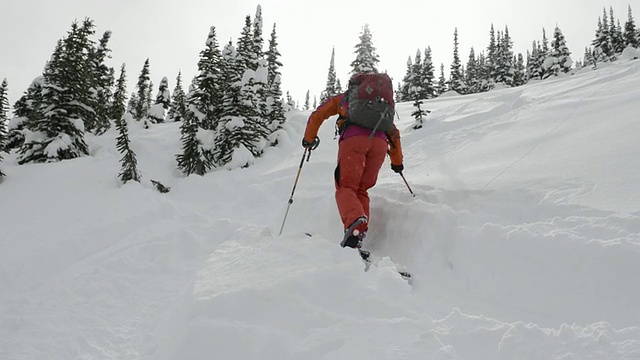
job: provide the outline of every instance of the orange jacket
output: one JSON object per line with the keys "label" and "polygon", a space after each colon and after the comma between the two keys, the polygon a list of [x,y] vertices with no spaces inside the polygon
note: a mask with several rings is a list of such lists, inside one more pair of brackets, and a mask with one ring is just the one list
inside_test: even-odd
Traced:
{"label": "orange jacket", "polygon": [[[305,131],[304,138],[307,142],[312,142],[317,135],[320,127],[325,120],[334,115],[339,114],[341,118],[347,118],[347,111],[346,106],[342,106],[342,101],[345,94],[340,94],[330,98],[320,105],[309,117]],[[399,131],[394,124],[394,130],[386,132],[389,145],[388,153],[392,164],[395,165],[401,165],[403,162],[403,156]],[[342,122],[346,120],[340,119],[339,122]]]}

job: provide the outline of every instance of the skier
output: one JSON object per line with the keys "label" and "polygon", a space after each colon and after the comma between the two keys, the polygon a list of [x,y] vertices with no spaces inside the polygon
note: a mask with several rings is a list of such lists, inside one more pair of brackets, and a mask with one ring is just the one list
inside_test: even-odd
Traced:
{"label": "skier", "polygon": [[[317,136],[318,131],[324,120],[334,115],[339,115],[336,124],[337,132],[339,136],[337,165],[334,172],[335,184],[335,197],[337,205],[345,231],[341,246],[360,249],[368,228],[370,212],[370,202],[368,190],[375,185],[379,171],[384,161],[386,152],[390,157],[392,170],[400,174],[403,170],[403,158],[399,132],[395,124],[391,131],[374,130],[353,123],[349,121],[348,111],[349,107],[348,100],[349,92],[357,83],[361,74],[357,73],[350,78],[348,91],[337,95],[323,102],[309,117],[302,142],[302,146],[307,149],[311,149],[317,146],[319,140]],[[372,119],[372,123],[376,123],[379,119]]]}

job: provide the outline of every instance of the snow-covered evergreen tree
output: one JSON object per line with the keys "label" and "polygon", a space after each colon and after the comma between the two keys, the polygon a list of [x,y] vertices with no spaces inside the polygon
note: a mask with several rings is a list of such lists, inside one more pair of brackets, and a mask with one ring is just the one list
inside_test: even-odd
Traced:
{"label": "snow-covered evergreen tree", "polygon": [[20,148],[24,142],[25,136],[23,131],[27,123],[32,119],[36,119],[44,117],[41,111],[42,95],[44,80],[44,76],[40,76],[33,80],[25,93],[14,105],[14,117],[8,122],[8,135],[4,146],[8,150]]}
{"label": "snow-covered evergreen tree", "polygon": [[[262,9],[260,5],[257,5],[256,13],[253,22],[253,53],[257,61],[263,58],[264,56],[263,48],[264,44],[263,33],[263,24]],[[253,70],[257,70],[254,67]]]}
{"label": "snow-covered evergreen tree", "polygon": [[137,168],[137,160],[135,152],[131,149],[129,136],[128,135],[128,121],[133,121],[131,114],[127,113],[125,115],[115,120],[115,125],[119,135],[116,140],[116,149],[122,154],[122,158],[120,159],[121,165],[121,171],[118,176],[123,183],[125,183],[131,180],[140,182],[141,176]]}
{"label": "snow-covered evergreen tree", "polygon": [[509,34],[508,27],[505,27],[505,31],[499,35],[499,50],[497,56],[498,60],[497,67],[497,75],[496,82],[503,83],[508,86],[513,86],[514,80],[514,73],[515,73],[513,61],[514,56],[512,48],[513,48],[513,43]]}
{"label": "snow-covered evergreen tree", "polygon": [[613,7],[610,7],[610,19],[609,23],[610,27],[609,32],[611,38],[613,50],[614,54],[620,54],[624,50],[625,44],[623,35],[622,28],[619,21],[614,16]]}
{"label": "snow-covered evergreen tree", "polygon": [[328,99],[334,96],[338,93],[336,89],[336,85],[337,77],[335,69],[335,46],[332,51],[330,62],[325,89],[321,93],[321,102],[325,102]]}
{"label": "snow-covered evergreen tree", "polygon": [[185,116],[187,110],[186,99],[186,95],[183,89],[182,84],[182,79],[181,72],[179,72],[176,78],[176,85],[173,91],[169,110],[167,116],[168,121],[173,122],[178,122],[183,120]]}
{"label": "snow-covered evergreen tree", "polygon": [[365,24],[359,38],[360,42],[355,47],[356,59],[350,64],[352,68],[351,74],[357,73],[378,72],[377,65],[379,62],[379,57],[376,52],[376,49],[373,45],[371,32],[368,24]]}
{"label": "snow-covered evergreen tree", "polygon": [[408,100],[414,101],[423,98],[422,95],[424,95],[423,83],[422,62],[422,55],[420,50],[418,49],[415,56],[411,70],[411,74],[409,86],[408,91]]}
{"label": "snow-covered evergreen tree", "polygon": [[527,77],[530,79],[541,79],[543,74],[542,69],[541,58],[539,54],[541,48],[539,42],[533,40],[531,52],[528,52],[527,61]]}
{"label": "snow-covered evergreen tree", "polygon": [[549,55],[543,65],[544,71],[544,77],[557,76],[562,73],[568,73],[571,69],[573,62],[570,56],[571,53],[567,47],[565,39],[560,29],[557,25],[554,32],[554,37],[551,43],[551,47]]}
{"label": "snow-covered evergreen tree", "polygon": [[108,42],[111,37],[111,31],[106,31],[100,40],[97,48],[90,48],[88,56],[88,61],[91,67],[91,71],[90,86],[92,90],[90,94],[91,103],[95,111],[95,126],[86,130],[98,134],[102,134],[110,128],[111,124],[109,120],[109,115],[110,103],[112,100],[112,88],[114,84],[114,69],[105,64],[106,59],[110,58],[109,54],[111,51],[108,47]]}
{"label": "snow-covered evergreen tree", "polygon": [[305,101],[304,103],[303,110],[307,111],[308,110],[309,110],[311,105],[310,104],[310,92],[308,89],[305,96]]}
{"label": "snow-covered evergreen tree", "polygon": [[606,9],[603,9],[603,17],[598,19],[598,23],[595,38],[592,42],[594,60],[597,62],[601,62],[606,61],[615,60],[615,56],[613,43],[610,32],[610,28],[606,11]]}
{"label": "snow-covered evergreen tree", "polygon": [[167,77],[163,77],[160,83],[157,95],[156,96],[154,104],[150,108],[148,113],[148,117],[152,123],[164,123],[166,116],[168,110],[170,106],[171,97],[169,89],[168,81]]}
{"label": "snow-covered evergreen tree", "polygon": [[440,74],[438,79],[437,88],[436,88],[438,96],[449,90],[447,87],[447,83],[444,71],[444,65],[445,64],[441,63],[440,68]]}
{"label": "snow-covered evergreen tree", "polygon": [[514,70],[515,70],[514,75],[513,86],[519,86],[524,85],[528,81],[526,67],[525,68],[524,56],[519,52],[514,61],[515,65]]}
{"label": "snow-covered evergreen tree", "polygon": [[638,28],[636,27],[634,19],[632,13],[632,9],[630,5],[628,7],[628,18],[625,23],[624,30],[624,34],[623,34],[625,46],[631,46],[636,48],[640,47],[640,38],[638,32]]}
{"label": "snow-covered evergreen tree", "polygon": [[473,47],[471,47],[466,67],[465,78],[465,82],[467,85],[467,90],[469,94],[481,92],[481,82],[480,71],[477,58],[476,59],[475,51]]}
{"label": "snow-covered evergreen tree", "polygon": [[254,52],[256,45],[255,46],[254,35],[252,29],[252,23],[251,18],[248,14],[245,18],[245,25],[239,38],[237,42],[236,53],[237,51],[237,60],[240,66],[244,69],[248,69],[255,70],[257,67],[257,60],[258,62],[257,54]]}
{"label": "snow-covered evergreen tree", "polygon": [[9,109],[8,88],[8,83],[6,77],[0,84],[0,153],[7,150],[4,145],[5,145],[7,137],[7,125]]}
{"label": "snow-covered evergreen tree", "polygon": [[429,45],[424,51],[424,56],[421,69],[422,85],[423,91],[420,95],[420,98],[426,99],[430,99],[436,97],[435,82],[435,76],[432,55],[432,51]]}
{"label": "snow-covered evergreen tree", "polygon": [[193,90],[189,93],[187,98],[188,110],[194,114],[199,127],[208,131],[215,131],[220,120],[222,111],[223,91],[222,76],[221,72],[222,66],[222,55],[218,45],[215,27],[212,26],[206,40],[205,49],[200,52],[200,56],[198,64],[198,74],[194,80],[193,85]]}
{"label": "snow-covered evergreen tree", "polygon": [[467,90],[467,87],[464,81],[464,75],[462,66],[461,61],[459,57],[458,46],[459,46],[458,39],[458,32],[456,27],[454,33],[454,42],[453,59],[450,70],[450,84],[451,90],[455,91],[460,94],[466,94]]}
{"label": "snow-covered evergreen tree", "polygon": [[[270,130],[274,132],[281,128],[286,120],[285,115],[285,110],[282,98],[280,66],[282,67],[280,60],[281,55],[278,49],[277,35],[276,30],[276,24],[274,24],[271,35],[268,49],[266,53],[267,67],[267,72],[268,96],[267,101],[268,113],[267,117]],[[277,140],[272,143],[277,143]]]}
{"label": "snow-covered evergreen tree", "polygon": [[81,27],[74,22],[70,31],[65,39],[59,41],[53,54],[44,72],[44,80],[41,105],[42,117],[34,119],[28,119],[25,123],[25,140],[20,149],[19,164],[34,162],[48,162],[75,158],[83,155],[88,154],[88,147],[84,140],[85,121],[89,124],[95,124],[95,110],[91,107],[90,96],[91,90],[88,86],[90,75],[86,54],[91,44],[89,36],[93,34],[93,22],[86,20]]}
{"label": "snow-covered evergreen tree", "polygon": [[126,111],[126,96],[127,92],[126,85],[126,68],[125,64],[121,64],[120,75],[116,82],[115,89],[108,113],[109,118],[114,121],[117,121],[118,119],[122,119]]}
{"label": "snow-covered evergreen tree", "polygon": [[181,133],[182,153],[177,155],[176,154],[177,165],[178,169],[187,176],[191,174],[204,175],[213,165],[210,160],[203,155],[202,144],[198,137],[199,129],[196,119],[191,112],[187,111],[181,121],[182,121],[180,127]]}
{"label": "snow-covered evergreen tree", "polygon": [[130,100],[131,104],[133,118],[137,121],[145,120],[149,110],[149,101],[147,100],[149,96],[149,92],[151,88],[151,84],[149,66],[150,68],[149,58],[147,58],[144,63],[143,67],[138,77],[138,81],[136,85],[136,97],[132,96]]}
{"label": "snow-covered evergreen tree", "polygon": [[414,74],[413,73],[413,62],[411,56],[409,56],[407,62],[407,67],[405,75],[397,91],[398,102],[407,101],[411,100],[410,95],[410,88],[413,81]]}
{"label": "snow-covered evergreen tree", "polygon": [[[0,85],[0,163],[2,162],[3,158],[2,152],[8,151],[6,150],[5,145],[7,138],[7,132],[6,125],[8,117],[9,106],[8,93],[8,83],[6,77]],[[0,177],[6,176],[5,175],[0,168]]]}
{"label": "snow-covered evergreen tree", "polygon": [[486,60],[485,64],[486,68],[486,72],[488,76],[488,80],[492,83],[496,82],[497,77],[499,57],[498,48],[499,44],[496,40],[496,35],[493,23],[491,24],[490,33],[490,39],[489,44],[487,48]]}

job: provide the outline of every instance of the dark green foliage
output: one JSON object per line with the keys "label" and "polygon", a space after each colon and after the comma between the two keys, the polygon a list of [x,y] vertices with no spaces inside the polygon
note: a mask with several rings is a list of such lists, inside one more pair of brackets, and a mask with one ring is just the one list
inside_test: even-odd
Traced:
{"label": "dark green foliage", "polygon": [[177,155],[176,156],[179,170],[187,176],[191,174],[204,175],[213,165],[209,160],[204,157],[201,144],[197,137],[198,131],[197,121],[191,112],[186,112],[180,127],[181,131],[182,153]]}
{"label": "dark green foliage", "polygon": [[413,104],[413,106],[417,109],[410,115],[414,117],[415,121],[413,128],[415,130],[422,128],[424,123],[424,119],[430,111],[422,109],[421,106],[424,102],[421,100],[416,100]]}
{"label": "dark green foliage", "polygon": [[625,23],[624,30],[623,38],[624,36],[624,42],[626,46],[631,46],[636,48],[640,47],[640,38],[637,27],[636,27],[634,19],[632,15],[632,10],[630,4],[628,7],[628,18]]}
{"label": "dark green foliage", "polygon": [[199,73],[194,80],[192,90],[189,94],[187,100],[189,110],[194,113],[198,126],[206,130],[216,130],[221,117],[222,107],[223,89],[221,69],[222,57],[217,40],[216,35],[215,27],[211,27],[206,42],[205,49],[201,51],[198,66]]}
{"label": "dark green foliage", "polygon": [[137,160],[134,151],[131,149],[128,134],[127,118],[130,118],[130,114],[115,120],[116,128],[118,132],[116,147],[119,152],[123,155],[120,161],[122,166],[121,171],[118,176],[123,183],[125,183],[131,180],[140,182],[141,177],[137,167]]}
{"label": "dark green foliage", "polygon": [[[2,152],[7,151],[5,145],[7,138],[7,133],[6,124],[8,117],[9,106],[8,95],[8,84],[5,78],[0,85],[0,164],[3,159]],[[5,175],[0,168],[0,177],[6,176]]]}
{"label": "dark green foliage", "polygon": [[332,52],[330,62],[325,89],[321,93],[321,102],[325,102],[328,99],[338,94],[336,87],[337,76],[335,69],[335,48],[332,48]]}
{"label": "dark green foliage", "polygon": [[176,79],[176,85],[173,92],[171,100],[171,104],[170,108],[168,112],[168,120],[177,122],[183,120],[185,116],[187,110],[186,99],[186,95],[182,87],[182,82],[181,73],[180,71]]}
{"label": "dark green foliage", "polygon": [[105,60],[110,57],[109,54],[111,50],[107,47],[108,42],[111,36],[111,31],[106,31],[100,40],[97,48],[90,47],[88,56],[88,60],[91,67],[90,88],[94,90],[90,92],[90,102],[95,111],[95,120],[94,124],[85,130],[98,134],[102,134],[108,130],[111,125],[109,119],[110,102],[112,99],[112,94],[111,89],[114,84],[114,69],[105,65]]}
{"label": "dark green foliage", "polygon": [[7,79],[4,79],[0,85],[0,156],[3,151],[8,151],[4,146],[7,139],[7,126],[9,108],[8,89],[8,84]]}
{"label": "dark green foliage", "polygon": [[131,100],[132,115],[136,121],[140,121],[146,119],[150,104],[150,98],[151,84],[149,66],[149,59],[147,58],[140,73],[136,87],[136,98],[132,97]]}
{"label": "dark green foliage", "polygon": [[378,72],[377,65],[379,62],[379,57],[376,53],[376,49],[373,45],[371,32],[368,24],[365,24],[362,32],[359,38],[360,42],[355,47],[356,59],[350,64],[352,68],[351,73],[374,72]]}
{"label": "dark green foliage", "polygon": [[450,86],[451,90],[455,91],[460,94],[465,94],[467,91],[467,87],[464,81],[464,75],[458,51],[458,33],[457,28],[455,28],[454,35],[454,40],[453,61],[451,65],[450,72]]}
{"label": "dark green foliage", "polygon": [[86,62],[82,55],[89,42],[88,37],[93,31],[93,25],[89,22],[85,21],[82,28],[74,23],[68,37],[63,41],[59,41],[55,51],[45,70],[41,105],[42,117],[28,120],[25,124],[25,129],[31,134],[22,146],[20,152],[19,164],[34,162],[48,162],[75,158],[84,155],[88,154],[88,148],[84,140],[84,125],[83,120],[90,125],[95,123],[95,111],[86,104],[88,93],[86,86],[88,81]]}
{"label": "dark green foliage", "polygon": [[125,64],[122,64],[119,78],[116,82],[116,87],[111,104],[109,109],[108,114],[109,119],[116,121],[124,116],[126,109],[126,73]]}
{"label": "dark green foliage", "polygon": [[150,106],[148,113],[149,120],[153,123],[164,123],[167,112],[170,106],[171,98],[170,93],[168,89],[168,79],[165,77],[163,77],[160,83],[157,95],[156,96],[154,104]]}
{"label": "dark green foliage", "polygon": [[269,47],[266,53],[267,67],[267,84],[268,88],[267,107],[268,107],[267,122],[271,131],[274,132],[281,128],[285,121],[285,110],[283,104],[281,85],[281,78],[280,67],[282,67],[280,60],[281,55],[278,49],[276,30],[276,25],[274,24],[269,43]]}

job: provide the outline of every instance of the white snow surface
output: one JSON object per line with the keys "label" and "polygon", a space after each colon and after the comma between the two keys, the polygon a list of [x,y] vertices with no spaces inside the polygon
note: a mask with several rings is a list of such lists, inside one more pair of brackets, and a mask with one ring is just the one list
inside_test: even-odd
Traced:
{"label": "white snow surface", "polygon": [[[333,176],[337,147],[330,118],[320,130],[321,145],[303,165],[282,236],[278,234],[303,154],[300,141],[309,112],[291,112],[277,147],[272,147],[250,167],[183,178],[176,169],[175,154],[180,152],[179,124],[169,123],[129,129],[144,182],[119,184],[120,155],[115,148],[116,129],[100,137],[87,137],[92,156],[62,162],[16,166],[16,154],[7,155],[1,165],[7,175],[0,187],[0,359],[190,359],[353,359],[640,359],[640,61],[623,61],[580,71],[575,75],[470,96],[448,96],[426,101],[422,107],[432,111],[421,130],[412,130],[411,103],[397,104],[405,156],[405,175],[416,196],[412,197],[401,177],[384,164],[377,186],[371,190],[372,214],[366,245],[381,260],[367,272],[355,250],[339,248],[342,230],[333,197]],[[172,191],[161,195],[149,181],[159,180]],[[399,277],[396,268],[412,272],[411,282]]]}

